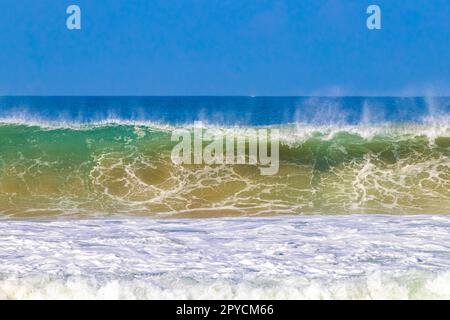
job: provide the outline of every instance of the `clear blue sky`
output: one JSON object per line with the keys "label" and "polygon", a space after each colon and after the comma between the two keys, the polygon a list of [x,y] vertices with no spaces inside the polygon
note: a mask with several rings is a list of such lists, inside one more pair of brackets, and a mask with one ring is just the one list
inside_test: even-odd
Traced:
{"label": "clear blue sky", "polygon": [[[275,1],[253,0],[47,0],[0,0],[0,95],[425,95],[450,95],[450,0],[309,0]],[[70,31],[66,29],[66,7],[71,4],[80,5],[82,12],[82,31]],[[382,10],[382,31],[369,31],[366,27],[366,9],[369,4],[378,4]]]}

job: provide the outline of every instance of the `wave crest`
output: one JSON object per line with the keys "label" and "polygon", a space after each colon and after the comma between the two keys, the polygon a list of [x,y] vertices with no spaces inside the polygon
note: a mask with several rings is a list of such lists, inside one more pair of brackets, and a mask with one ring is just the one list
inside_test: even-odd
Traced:
{"label": "wave crest", "polygon": [[229,215],[329,213],[447,213],[450,206],[450,135],[448,126],[395,125],[371,126],[309,126],[289,125],[279,126],[281,137],[279,173],[272,177],[260,177],[257,167],[249,165],[176,165],[171,161],[170,152],[175,144],[170,140],[172,127],[159,127],[154,125],[105,123],[76,128],[5,124],[0,125],[0,211],[5,216],[80,215],[115,214],[212,216]]}

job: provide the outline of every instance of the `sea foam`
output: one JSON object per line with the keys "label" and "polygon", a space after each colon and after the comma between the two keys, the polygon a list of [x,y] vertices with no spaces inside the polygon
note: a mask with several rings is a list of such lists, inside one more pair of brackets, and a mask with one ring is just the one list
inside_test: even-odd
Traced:
{"label": "sea foam", "polygon": [[161,299],[178,298],[197,299],[208,298],[229,299],[342,299],[371,299],[392,298],[396,299],[449,298],[450,270],[450,216],[425,216],[349,215],[345,216],[320,216],[253,218],[229,218],[198,220],[179,219],[173,220],[127,219],[31,221],[1,221],[0,254],[2,261],[0,268],[0,298],[15,299],[55,298]]}

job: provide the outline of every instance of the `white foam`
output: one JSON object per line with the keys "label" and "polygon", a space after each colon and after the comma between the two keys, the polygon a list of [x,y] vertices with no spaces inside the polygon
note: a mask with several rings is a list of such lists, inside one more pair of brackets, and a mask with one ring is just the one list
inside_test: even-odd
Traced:
{"label": "white foam", "polygon": [[230,218],[195,220],[110,219],[88,220],[24,221],[17,220],[0,221],[1,234],[0,239],[0,298],[110,298],[114,299],[217,298],[231,299],[338,298],[364,299],[393,298],[450,298],[450,216],[400,216],[350,215],[346,216],[316,216],[256,218]]}
{"label": "white foam", "polygon": [[318,133],[322,135],[322,139],[330,139],[340,132],[346,132],[360,136],[366,139],[370,139],[377,135],[384,135],[400,137],[407,137],[420,135],[432,138],[450,136],[449,115],[443,114],[424,117],[421,122],[413,123],[399,123],[381,122],[373,123],[362,120],[361,123],[351,125],[341,121],[330,122],[329,124],[317,124],[313,122],[298,122],[273,125],[227,125],[219,123],[209,122],[206,120],[176,124],[170,124],[159,121],[132,119],[122,119],[118,117],[111,116],[98,120],[84,121],[76,119],[48,119],[38,116],[29,114],[25,112],[20,112],[4,117],[0,117],[0,125],[14,125],[35,126],[45,129],[58,129],[89,130],[93,128],[104,127],[119,125],[127,126],[144,127],[165,132],[170,132],[176,129],[182,128],[191,129],[198,127],[207,128],[243,130],[249,128],[276,128],[280,130],[280,142],[289,144],[302,142],[311,137],[313,134]]}

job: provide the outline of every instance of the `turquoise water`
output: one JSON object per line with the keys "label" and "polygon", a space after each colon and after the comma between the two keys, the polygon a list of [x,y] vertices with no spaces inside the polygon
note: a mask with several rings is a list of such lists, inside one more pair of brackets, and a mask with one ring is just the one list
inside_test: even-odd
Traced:
{"label": "turquoise water", "polygon": [[203,121],[211,124],[224,125],[245,125],[250,126],[295,123],[307,123],[313,125],[353,125],[373,123],[420,123],[428,118],[439,119],[444,115],[448,116],[450,112],[450,97],[444,97],[0,97],[0,119],[33,122],[56,122],[70,124],[109,121],[114,120],[140,122],[144,121],[168,124],[190,124],[196,121]]}
{"label": "turquoise water", "polygon": [[[156,299],[177,298],[270,299],[309,298],[340,299],[412,299],[449,297],[450,183],[450,98],[419,98],[194,97],[2,97],[0,101],[0,293],[1,299],[68,298]],[[232,164],[193,165],[173,163],[170,153],[176,143],[171,140],[172,131],[180,128],[190,133],[196,128],[221,130],[238,129],[279,129],[279,171],[273,176],[262,176],[257,166]]]}
{"label": "turquoise water", "polygon": [[[208,217],[234,215],[384,213],[394,214],[415,213],[448,213],[450,205],[450,150],[449,112],[450,98],[400,98],[230,97],[2,97],[0,101],[0,213],[2,217],[104,216],[116,215]],[[170,135],[176,128],[190,130],[199,124],[206,129],[253,128],[279,129],[280,133],[280,164],[276,176],[261,177],[256,166],[249,165],[175,165],[170,156],[175,144]]]}

